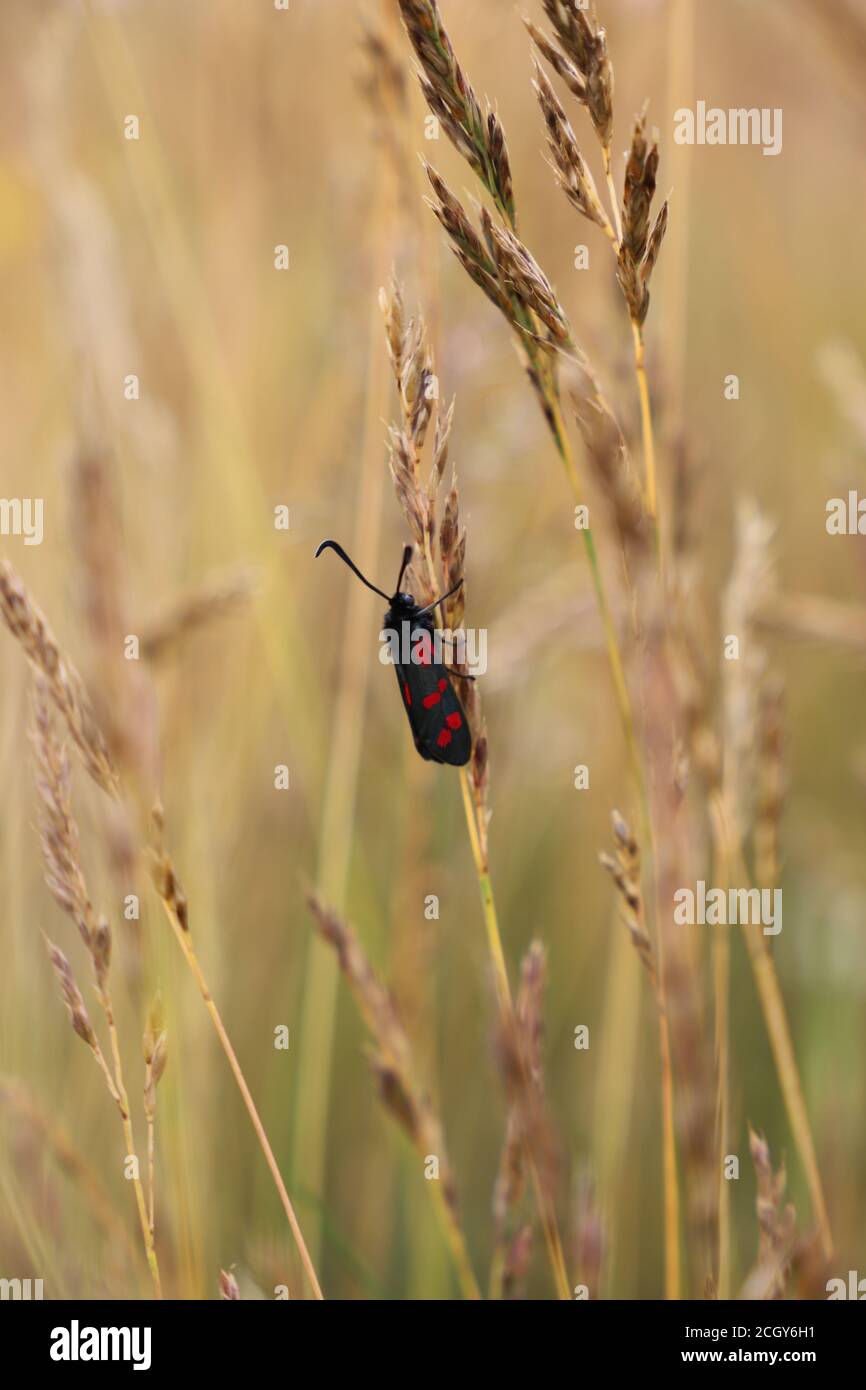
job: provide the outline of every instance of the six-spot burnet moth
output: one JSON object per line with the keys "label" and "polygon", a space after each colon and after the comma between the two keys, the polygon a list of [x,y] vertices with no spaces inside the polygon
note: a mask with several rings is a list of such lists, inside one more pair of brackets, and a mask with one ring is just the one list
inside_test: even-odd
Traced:
{"label": "six-spot burnet moth", "polygon": [[390,597],[368,581],[339,544],[332,540],[325,540],[317,547],[316,558],[326,549],[332,548],[366,586],[386,600],[389,606],[383,621],[384,631],[396,634],[398,643],[404,631],[403,624],[408,624],[410,661],[395,663],[398,684],[417,750],[424,759],[460,767],[468,762],[471,754],[471,737],[465,713],[453,687],[447,668],[433,660],[433,609],[460,588],[462,580],[451,590],[423,608],[416,604],[413,595],[400,591],[400,585],[412,555],[412,546],[405,546],[395,592]]}

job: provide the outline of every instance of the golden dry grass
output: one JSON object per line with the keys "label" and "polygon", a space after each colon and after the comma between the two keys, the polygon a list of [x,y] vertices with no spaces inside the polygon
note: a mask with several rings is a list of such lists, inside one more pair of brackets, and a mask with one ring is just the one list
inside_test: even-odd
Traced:
{"label": "golden dry grass", "polygon": [[[864,289],[855,275],[864,216],[857,7],[753,3],[736,18],[692,0],[600,0],[606,49],[555,24],[560,0],[527,4],[534,32],[494,0],[440,4],[453,47],[430,55],[421,91],[400,12],[423,33],[428,0],[378,0],[269,6],[7,2],[0,17],[3,496],[45,498],[43,545],[0,536],[2,970],[0,974],[0,1277],[43,1277],[47,1295],[181,1298],[308,1296],[387,1298],[566,1295],[578,1283],[597,1296],[810,1294],[858,1262],[864,1218],[864,783],[862,538],[827,536],[824,505],[863,477]],[[467,581],[467,621],[491,629],[489,682],[479,681],[475,760],[465,778],[416,758],[391,676],[376,660],[381,604],[338,566],[312,560],[329,534],[385,589],[406,540],[419,543],[421,586]],[[784,889],[784,929],[778,938],[670,927],[669,893],[698,879]],[[672,111],[697,100],[784,108],[784,153],[676,146]],[[416,471],[429,371],[440,393],[426,448],[441,495]],[[380,1105],[335,945],[373,1033]],[[424,1161],[439,1144],[447,1183],[432,1203]],[[171,854],[154,842],[150,810],[160,800]],[[398,367],[417,303],[427,323]],[[591,549],[574,524],[577,503],[591,508]],[[739,1181],[721,1178],[721,1155],[739,1155]],[[725,662],[722,640],[734,630],[744,659]],[[614,805],[616,858],[600,868]],[[726,374],[740,376],[740,400],[723,398]],[[805,194],[803,169],[820,171],[820,190]],[[123,1175],[135,1142],[141,1184]]]}

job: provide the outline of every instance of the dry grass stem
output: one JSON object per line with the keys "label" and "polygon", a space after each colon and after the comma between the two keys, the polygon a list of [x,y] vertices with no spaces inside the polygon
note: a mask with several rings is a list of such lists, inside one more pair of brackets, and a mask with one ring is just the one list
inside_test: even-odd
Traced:
{"label": "dry grass stem", "polygon": [[409,89],[408,74],[392,32],[389,14],[377,15],[372,11],[362,16],[359,47],[361,60],[359,86],[371,114],[374,140],[384,151],[393,170],[403,203],[408,203],[412,189],[412,174],[404,133],[409,103]]}
{"label": "dry grass stem", "polygon": [[783,594],[774,592],[761,595],[754,616],[755,625],[763,632],[777,633],[787,638],[799,641],[806,641],[859,653],[866,651],[866,608],[861,604],[843,601],[812,594]]}
{"label": "dry grass stem", "polygon": [[314,1296],[318,1300],[322,1300],[324,1296],[291,1201],[265,1130],[243,1072],[198,960],[189,927],[189,916],[187,899],[163,842],[164,819],[161,807],[157,806],[153,812],[155,845],[149,852],[149,865],[152,878],[165,913],[202,998],[239,1090],[272,1177]]}
{"label": "dry grass stem", "polygon": [[143,1104],[147,1128],[147,1170],[148,1219],[152,1238],[155,1227],[155,1132],[157,1087],[164,1073],[167,1061],[167,1035],[164,1024],[161,998],[157,994],[149,1011],[142,1041],[145,1071],[143,1095]]}
{"label": "dry grass stem", "polygon": [[776,887],[780,874],[780,830],[785,793],[784,750],[784,687],[781,680],[768,679],[763,685],[759,694],[756,770],[757,785],[752,834],[755,883],[762,888]]}
{"label": "dry grass stem", "polygon": [[379,981],[353,929],[311,893],[308,899],[319,933],[336,951],[339,963],[374,1042],[369,1058],[383,1105],[404,1131],[424,1164],[434,1156],[438,1162],[438,1176],[430,1183],[465,1299],[480,1298],[461,1223],[455,1176],[448,1160],[441,1121],[429,1097],[417,1082],[411,1045],[388,990]]}
{"label": "dry grass stem", "polygon": [[258,575],[250,569],[243,568],[211,575],[189,591],[175,599],[165,611],[145,626],[141,634],[140,649],[142,657],[151,662],[159,662],[197,630],[249,603],[256,593],[258,586]]}
{"label": "dry grass stem", "polygon": [[612,877],[617,889],[622,917],[642,965],[650,981],[657,1008],[659,1032],[662,1097],[665,1242],[665,1295],[667,1299],[680,1299],[682,1279],[679,1250],[680,1203],[677,1173],[672,1055],[665,985],[646,926],[641,882],[640,849],[623,816],[615,810],[612,815],[614,854],[603,853],[599,859]]}
{"label": "dry grass stem", "polygon": [[151,1225],[148,1220],[135,1146],[129,1102],[123,1078],[122,1059],[109,984],[112,938],[108,922],[94,914],[81,864],[78,827],[71,808],[71,772],[64,748],[55,734],[49,708],[50,682],[39,673],[34,680],[32,744],[34,750],[36,783],[40,801],[40,840],[47,885],[58,904],[74,922],[92,962],[96,995],[104,1016],[110,1042],[111,1064],[106,1059],[65,955],[52,942],[48,942],[49,957],[55,970],[74,1031],[90,1048],[107,1084],[108,1091],[120,1114],[127,1156],[135,1160],[133,1185],[146,1254],[156,1296],[161,1298],[161,1281]]}
{"label": "dry grass stem", "polygon": [[491,1297],[507,1297],[516,1277],[509,1263],[525,1249],[520,1226],[515,1225],[528,1175],[538,1177],[539,1211],[548,1248],[555,1248],[558,1241],[554,1216],[558,1166],[557,1141],[544,1099],[542,1046],[544,1029],[543,1010],[547,956],[540,942],[533,942],[523,959],[513,1012],[500,1014],[498,1052],[508,1103],[505,1136],[493,1193],[494,1249],[490,1279]]}

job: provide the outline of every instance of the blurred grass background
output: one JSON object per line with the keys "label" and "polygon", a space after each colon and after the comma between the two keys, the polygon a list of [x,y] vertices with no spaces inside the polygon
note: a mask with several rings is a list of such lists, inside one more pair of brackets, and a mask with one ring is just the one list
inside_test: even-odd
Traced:
{"label": "blurred grass background", "polygon": [[[510,965],[537,934],[550,951],[545,1080],[570,1177],[592,1170],[608,1238],[607,1293],[652,1298],[662,1287],[657,1043],[644,988],[597,857],[628,780],[569,497],[506,333],[451,257],[425,207],[420,148],[463,190],[469,179],[447,142],[429,143],[405,43],[388,0],[362,11],[390,33],[407,72],[406,109],[391,116],[394,152],[371,103],[360,6],[346,0],[172,5],[155,0],[100,5],[7,0],[0,14],[0,404],[4,426],[2,495],[45,498],[45,543],[2,542],[78,667],[93,674],[74,493],[81,450],[105,450],[120,502],[115,554],[131,633],[208,573],[252,564],[260,576],[255,602],[190,637],[157,668],[160,788],[198,947],[332,1297],[454,1297],[455,1285],[418,1163],[375,1100],[354,1003],[337,984],[333,1057],[327,1017],[302,1017],[312,944],[304,885],[330,876],[376,964],[392,984],[444,1121],[476,1269],[485,1271],[504,1109],[491,1042],[490,992],[479,906],[455,778],[416,759],[390,677],[375,659],[381,604],[313,549],[325,535],[360,544],[375,583],[390,587],[405,534],[385,472],[384,421],[393,411],[375,295],[394,262],[433,326],[443,394],[458,396],[453,447],[467,527],[468,621],[503,637],[529,595],[557,624],[553,639],[490,652],[491,859]],[[804,7],[775,0],[710,7],[687,0],[603,0],[616,78],[617,148],[645,96],[661,136],[660,190],[673,189],[671,240],[658,268],[648,340],[664,472],[682,438],[700,464],[706,600],[714,617],[730,561],[736,498],[750,494],[779,525],[775,547],[782,590],[864,603],[864,543],[825,535],[825,501],[862,483],[864,447],[819,366],[827,343],[849,343],[864,359],[862,71]],[[70,1034],[43,951],[40,928],[76,952],[41,879],[27,743],[24,663],[3,634],[0,714],[2,929],[0,984],[0,1276],[43,1276],[47,1294],[122,1297],[147,1292],[142,1258],[98,1227],[84,1182],[68,1177],[10,1094],[10,1080],[69,1134],[119,1222],[137,1240],[115,1122],[92,1062]],[[784,930],[775,945],[840,1251],[839,1270],[862,1264],[865,1194],[864,729],[861,655],[774,637],[771,655],[787,686]],[[142,997],[159,985],[166,1000],[170,1063],[159,1094],[157,1240],[169,1292],[182,1297],[214,1296],[217,1266],[235,1263],[244,1296],[301,1283],[280,1210],[227,1070],[148,888],[111,873],[102,808],[79,776],[75,794],[92,897],[112,918],[127,987],[121,1015],[130,1090],[136,1092]],[[577,222],[546,168],[525,32],[512,5],[442,3],[453,39],[478,91],[494,97],[509,139],[525,239],[549,274],[628,424],[636,424],[628,333],[603,242]],[[757,1237],[745,1122],[764,1128],[776,1158],[789,1154],[789,1190],[805,1227],[810,1216],[747,963],[734,938],[732,1144],[743,1164],[733,1200],[736,1270],[749,1268]],[[784,152],[675,147],[672,111],[696,102],[784,108]],[[336,758],[329,825],[350,829],[344,845],[321,842],[347,615],[371,653],[356,772]],[[298,1098],[308,1068],[332,1078],[312,1099],[326,1119],[319,1163]],[[548,1274],[538,1251],[529,1290],[548,1297]],[[141,922],[123,921],[124,893],[142,893]],[[575,243],[589,242],[590,271],[573,270]],[[567,1238],[574,1196],[564,1180],[560,1213]],[[591,789],[574,791],[573,768],[590,762]],[[724,401],[723,377],[739,374],[740,401]],[[590,1026],[590,1051],[574,1051],[575,1025]],[[274,765],[289,765],[290,791],[274,790]],[[290,531],[273,529],[276,505],[290,507]],[[440,896],[439,921],[424,920],[426,895]],[[291,1029],[288,1053],[272,1046],[277,1025]],[[127,115],[140,117],[140,140],[123,139]],[[274,270],[276,245],[289,246],[290,270]],[[128,373],[141,381],[139,401],[123,398]]]}

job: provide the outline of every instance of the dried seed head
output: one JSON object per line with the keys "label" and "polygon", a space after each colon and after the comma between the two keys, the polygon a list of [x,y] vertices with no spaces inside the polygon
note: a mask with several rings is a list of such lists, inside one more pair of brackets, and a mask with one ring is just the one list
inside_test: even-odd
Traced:
{"label": "dried seed head", "polygon": [[614,809],[611,814],[612,828],[618,846],[627,851],[632,858],[636,855],[637,849],[636,843],[624,818],[618,810]]}
{"label": "dried seed head", "polygon": [[615,848],[614,856],[604,853],[599,856],[602,866],[611,874],[618,892],[622,917],[640,959],[656,988],[658,984],[654,956],[649,936],[646,930],[640,875],[640,849],[624,817],[615,809],[611,816]]}
{"label": "dried seed head", "polygon": [[437,411],[432,462],[427,487],[428,500],[432,501],[435,497],[442,479],[446,465],[455,405],[454,399],[446,409]]}
{"label": "dried seed head", "polygon": [[466,271],[491,301],[508,316],[510,312],[507,300],[497,279],[495,262],[490,251],[486,251],[465,209],[432,165],[425,163],[425,169],[435,196],[430,206],[451,241],[452,248]]}
{"label": "dried seed head", "polygon": [[428,499],[420,487],[417,475],[417,461],[411,438],[395,426],[390,426],[388,439],[389,466],[399,504],[409,525],[414,541],[423,551],[425,534],[428,523]]}
{"label": "dried seed head", "polygon": [[554,28],[558,42],[565,56],[583,80],[584,92],[582,96],[572,87],[575,95],[585,103],[603,149],[609,152],[611,144],[613,127],[613,98],[614,82],[612,66],[608,55],[605,30],[599,26],[595,14],[590,15],[576,0],[543,0],[544,9]]}
{"label": "dried seed head", "polygon": [[757,1181],[756,1205],[759,1233],[757,1260],[745,1283],[740,1297],[767,1299],[782,1299],[785,1295],[791,1259],[794,1249],[796,1213],[792,1204],[783,1205],[786,1177],[784,1164],[774,1173],[769,1147],[764,1137],[757,1134],[749,1125],[749,1143]]}
{"label": "dried seed head", "polygon": [[233,1272],[220,1269],[218,1282],[220,1298],[224,1301],[239,1301],[241,1296],[238,1283]]}
{"label": "dried seed head", "polygon": [[605,1227],[596,1199],[595,1186],[590,1175],[584,1172],[579,1179],[577,1197],[577,1229],[578,1269],[581,1282],[587,1285],[590,1297],[598,1297],[606,1250]]}
{"label": "dried seed head", "polygon": [[308,899],[320,935],[335,948],[341,968],[375,1044],[370,1051],[370,1059],[383,1104],[406,1132],[421,1155],[437,1155],[442,1195],[456,1222],[458,1213],[456,1186],[447,1156],[440,1120],[428,1096],[416,1081],[411,1046],[390,994],[377,977],[357,936],[351,926],[312,894]]}
{"label": "dried seed head", "polygon": [[164,1073],[167,1062],[167,1036],[164,1026],[163,1008],[161,995],[157,992],[149,1009],[142,1039],[142,1047],[145,1065],[145,1078],[143,1096],[145,1113],[149,1121],[153,1121],[156,1104],[156,1089]]}
{"label": "dried seed head", "polygon": [[148,1066],[152,1063],[157,1040],[164,1029],[162,996],[158,991],[152,1001],[148,1012],[142,1042],[144,1061]]}
{"label": "dried seed head", "polygon": [[550,284],[527,248],[512,232],[492,226],[490,229],[499,279],[507,291],[542,322],[559,344],[570,344],[571,336],[567,319]]}
{"label": "dried seed head", "polygon": [[184,931],[189,931],[188,902],[170,859],[163,846],[164,814],[161,805],[157,804],[152,810],[151,816],[155,834],[155,846],[147,851],[147,863],[158,894],[170,912],[176,917],[179,924]]}
{"label": "dried seed head", "polygon": [[143,1039],[146,1069],[143,1096],[145,1114],[150,1121],[154,1119],[156,1103],[156,1089],[164,1073],[167,1062],[167,1034],[162,1031],[148,1038],[147,1032]]}
{"label": "dried seed head", "polygon": [[633,259],[638,262],[642,259],[645,251],[649,225],[649,208],[655,189],[655,175],[658,159],[658,150],[656,145],[649,147],[646,135],[645,110],[635,118],[631,144],[626,166],[622,209],[623,219],[623,239]]}
{"label": "dried seed head", "polygon": [[650,232],[650,208],[655,191],[659,156],[657,142],[649,144],[646,135],[646,110],[636,117],[626,169],[622,210],[622,239],[618,255],[618,279],[634,323],[640,327],[645,320],[649,305],[648,282],[656,263],[667,226],[668,204],[664,204]]}
{"label": "dried seed head", "polygon": [[494,186],[498,193],[497,201],[501,203],[512,224],[515,222],[513,184],[507,145],[503,128],[496,114],[490,109],[487,115],[487,148],[492,170]]}
{"label": "dried seed head", "polygon": [[517,1232],[508,1245],[503,1273],[502,1291],[504,1298],[512,1300],[519,1297],[527,1276],[533,1249],[533,1235],[532,1226],[526,1222]]}
{"label": "dried seed head", "polygon": [[457,150],[465,158],[489,192],[501,213],[512,226],[515,222],[515,214],[512,179],[505,135],[497,116],[488,105],[483,113],[472,86],[458,62],[435,0],[399,0],[405,28],[421,67],[420,85],[428,104]]}
{"label": "dried seed head", "polygon": [[40,802],[39,831],[46,885],[58,904],[73,920],[87,948],[91,952],[96,925],[81,865],[79,831],[72,811],[71,796],[71,770],[65,749],[57,737],[48,703],[48,682],[38,673],[34,680],[31,704],[32,713],[31,742],[35,759],[35,779]]}
{"label": "dried seed head", "polygon": [[453,631],[461,629],[465,610],[465,585],[464,566],[466,537],[460,523],[459,502],[456,473],[453,468],[451,485],[447,496],[439,536],[443,593],[461,585],[444,603],[446,626]]}
{"label": "dried seed head", "polygon": [[110,925],[103,916],[98,923],[92,937],[92,954],[97,981],[101,988],[105,985],[110,968],[112,945],[112,935]]}
{"label": "dried seed head", "polygon": [[152,1063],[154,1083],[158,1084],[164,1073],[167,1062],[167,1034],[163,1031],[157,1038]]}
{"label": "dried seed head", "polygon": [[542,69],[536,64],[536,79],[533,84],[545,123],[549,146],[558,183],[572,204],[579,212],[612,236],[610,222],[599,197],[593,177],[581,153],[575,134],[553,89]]}
{"label": "dried seed head", "polygon": [[423,448],[427,429],[433,412],[434,398],[431,387],[434,380],[433,364],[425,325],[420,313],[405,326],[400,352],[400,370],[397,380],[405,430],[413,446],[416,460]]}
{"label": "dried seed head", "polygon": [[445,513],[441,524],[439,541],[441,553],[444,557],[450,553],[456,541],[456,529],[457,503],[456,490],[453,486],[446,502]]}
{"label": "dried seed head", "polygon": [[63,656],[43,615],[30,598],[22,582],[7,561],[0,563],[0,613],[13,636],[19,641],[31,665],[44,679],[46,689],[58,712],[65,721],[71,738],[78,750],[86,769],[95,782],[113,798],[117,798],[119,783],[107,747],[94,715],[82,681],[76,670]]}
{"label": "dried seed head", "polygon": [[544,1099],[542,1043],[543,1039],[543,999],[546,980],[546,957],[542,944],[533,942],[521,963],[521,978],[513,1013],[500,1019],[497,1051],[509,1102],[509,1124],[524,1146],[533,1153],[538,1176],[547,1199],[551,1199],[555,1190],[559,1163],[556,1136]]}
{"label": "dried seed head", "polygon": [[544,1033],[543,1002],[546,979],[546,952],[542,943],[535,941],[530,946],[521,963],[520,985],[515,1007],[522,1034],[526,1061],[529,1071],[529,1076],[534,1085],[543,1091],[543,1067],[542,1052]]}
{"label": "dried seed head", "polygon": [[640,562],[645,558],[651,533],[639,481],[635,476],[624,437],[617,421],[583,362],[579,363],[564,376],[564,382],[583,440],[587,455],[610,510],[622,548],[632,562]]}
{"label": "dried seed head", "polygon": [[528,18],[524,16],[524,23],[538,50],[565,82],[573,94],[582,105],[586,103],[586,82],[571,60],[556,46],[554,41],[540,29]]}
{"label": "dried seed head", "polygon": [[97,1046],[97,1041],[81,994],[75,982],[69,962],[61,950],[46,937],[46,945],[51,963],[60,985],[63,999],[69,1014],[71,1024],[76,1034],[94,1050]]}
{"label": "dried seed head", "polygon": [[421,1117],[416,1101],[404,1081],[394,1067],[372,1049],[369,1053],[370,1064],[374,1074],[380,1099],[385,1109],[405,1132],[410,1141],[417,1147],[422,1133]]}
{"label": "dried seed head", "polygon": [[492,1205],[493,1218],[498,1240],[502,1242],[509,1217],[517,1208],[524,1192],[526,1176],[525,1153],[519,1126],[512,1110],[507,1119],[505,1139],[502,1150],[499,1167],[493,1190]]}
{"label": "dried seed head", "polygon": [[402,378],[402,352],[405,330],[404,309],[400,284],[393,273],[387,290],[384,286],[379,291],[379,304],[383,314],[388,350],[395,378],[399,382]]}
{"label": "dried seed head", "polygon": [[657,216],[651,232],[645,257],[640,271],[645,284],[649,281],[658,258],[667,228],[669,213],[669,203],[666,199]]}

